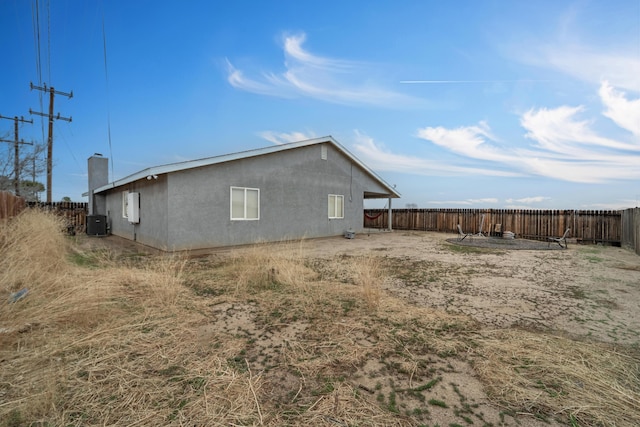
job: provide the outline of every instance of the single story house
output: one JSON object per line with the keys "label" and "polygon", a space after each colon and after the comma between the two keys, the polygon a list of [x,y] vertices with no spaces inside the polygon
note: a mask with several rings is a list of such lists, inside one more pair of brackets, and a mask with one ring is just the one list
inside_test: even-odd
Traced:
{"label": "single story house", "polygon": [[89,158],[89,231],[92,220],[104,221],[112,234],[167,251],[174,251],[342,235],[347,231],[360,232],[364,223],[364,199],[386,198],[391,215],[391,199],[401,197],[398,192],[330,136],[214,157],[148,168],[113,182],[108,182],[108,160],[98,154]]}

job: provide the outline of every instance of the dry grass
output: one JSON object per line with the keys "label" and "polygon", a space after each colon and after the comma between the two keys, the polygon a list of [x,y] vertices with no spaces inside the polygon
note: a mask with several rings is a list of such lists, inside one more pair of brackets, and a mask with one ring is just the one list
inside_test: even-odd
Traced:
{"label": "dry grass", "polygon": [[572,420],[576,425],[633,426],[640,422],[640,360],[631,354],[604,344],[587,342],[579,342],[565,337],[519,330],[504,330],[491,333],[481,340],[480,356],[474,366],[486,385],[490,397],[505,408],[516,408],[521,411]]}
{"label": "dry grass", "polygon": [[304,290],[310,282],[315,280],[317,274],[305,265],[306,256],[303,242],[296,243],[281,243],[268,246],[263,244],[253,246],[240,250],[234,253],[222,272],[225,277],[225,287],[229,283],[235,283],[235,293],[240,296],[271,289],[282,286]]}
{"label": "dry grass", "polygon": [[[55,216],[27,211],[2,231],[2,299],[0,303],[0,420],[6,420],[5,425],[31,425],[39,422],[55,425],[160,425],[187,420],[198,423],[249,423],[258,418],[250,388],[258,388],[259,380],[238,374],[206,344],[196,339],[194,331],[204,320],[198,303],[180,281],[185,260],[164,258],[128,262],[108,253],[88,254],[66,252],[67,242],[60,231]],[[27,297],[13,304],[7,302],[9,291],[25,285],[30,289]],[[70,260],[91,258],[91,267],[73,265]],[[15,277],[20,277],[20,285],[16,285]]]}
{"label": "dry grass", "polygon": [[61,231],[66,226],[61,218],[51,214],[34,210],[27,210],[10,221],[0,223],[0,251],[3,255],[0,259],[0,290],[4,292],[20,290],[25,287],[31,287],[35,283],[46,281],[51,274],[64,274],[66,267],[65,261],[67,242]]}
{"label": "dry grass", "polygon": [[361,287],[362,293],[362,297],[368,308],[374,310],[378,308],[382,296],[381,285],[384,275],[381,269],[379,260],[373,256],[369,256],[358,259],[352,265],[355,277],[355,284]]}
{"label": "dry grass", "polygon": [[[479,325],[467,318],[412,306],[382,290],[388,275],[376,257],[342,257],[310,260],[303,242],[246,248],[225,256],[191,260],[166,256],[126,256],[108,251],[81,251],[63,236],[57,218],[29,210],[2,229],[0,259],[0,426],[45,425],[417,425],[422,421],[383,404],[358,386],[355,376],[370,360],[384,362],[390,379],[423,385],[433,374],[425,360],[473,360],[492,398],[507,411],[537,413],[590,425],[631,426],[638,417],[638,359],[609,347],[547,335],[511,330],[483,334]],[[9,295],[24,286],[30,289],[27,297],[15,303],[6,302]],[[405,397],[398,391],[398,409]]]}

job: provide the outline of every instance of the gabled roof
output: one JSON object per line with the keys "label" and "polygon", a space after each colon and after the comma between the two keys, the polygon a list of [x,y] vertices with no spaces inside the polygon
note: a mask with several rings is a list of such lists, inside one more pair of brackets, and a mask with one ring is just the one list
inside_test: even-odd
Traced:
{"label": "gabled roof", "polygon": [[380,196],[396,198],[400,198],[400,193],[396,191],[394,187],[390,185],[330,136],[317,138],[251,150],[195,160],[181,162],[147,168],[128,176],[100,187],[94,190],[94,194],[100,193],[111,189],[116,188],[141,179],[145,179],[150,176],[165,174],[206,166],[213,165],[248,158],[255,157],[308,146],[325,143],[329,143],[360,167],[375,180],[388,191],[388,195],[378,195]]}

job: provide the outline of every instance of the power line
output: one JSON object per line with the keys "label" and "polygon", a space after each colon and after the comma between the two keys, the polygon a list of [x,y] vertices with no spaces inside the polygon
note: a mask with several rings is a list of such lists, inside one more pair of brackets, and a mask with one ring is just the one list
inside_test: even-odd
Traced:
{"label": "power line", "polygon": [[108,136],[109,150],[111,165],[111,176],[114,177],[114,164],[112,147],[111,134],[110,111],[109,88],[108,72],[107,61],[107,54],[106,35],[105,24],[104,3],[102,11],[103,12],[102,21],[103,44],[104,58],[105,80],[106,89],[107,97],[107,114]]}
{"label": "power line", "polygon": [[35,0],[35,8],[32,8],[32,17],[34,28],[34,38],[36,54],[36,68],[38,80],[39,85],[42,81],[41,52],[40,34],[39,13],[39,4],[38,0]]}
{"label": "power line", "polygon": [[[64,128],[63,127],[60,133],[60,138],[61,138],[65,145],[69,153],[73,159],[77,167],[82,171],[83,167],[76,157],[68,140],[66,135],[63,132]],[[70,124],[66,122],[67,128],[69,132],[71,137],[74,137],[73,131]]]}
{"label": "power line", "polygon": [[[42,86],[42,75],[41,52],[40,34],[39,11],[39,4],[38,0],[34,0],[32,4],[32,22],[34,34],[34,49],[36,56],[36,72],[38,80],[38,85]],[[45,139],[44,122],[45,121],[41,120],[41,128],[42,142]],[[40,110],[43,110],[43,94],[39,92],[39,100]]]}
{"label": "power line", "polygon": [[51,30],[50,19],[50,0],[47,0],[47,47],[48,77],[48,81],[52,82],[51,77],[51,33],[50,28]]}

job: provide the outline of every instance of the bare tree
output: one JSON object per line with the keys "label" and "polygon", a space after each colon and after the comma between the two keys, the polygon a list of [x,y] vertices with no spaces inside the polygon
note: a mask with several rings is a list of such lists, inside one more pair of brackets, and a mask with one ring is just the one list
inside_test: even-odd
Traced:
{"label": "bare tree", "polygon": [[[35,144],[31,147],[24,145],[21,147],[18,165],[20,178],[19,188],[22,196],[29,201],[38,201],[38,193],[44,191],[44,185],[36,180],[36,178],[46,172],[46,162],[44,156],[47,147],[43,144]],[[6,155],[0,158],[0,191],[6,191],[15,192],[14,182],[15,172],[14,149],[6,149]],[[26,150],[27,146],[31,149]]]}

